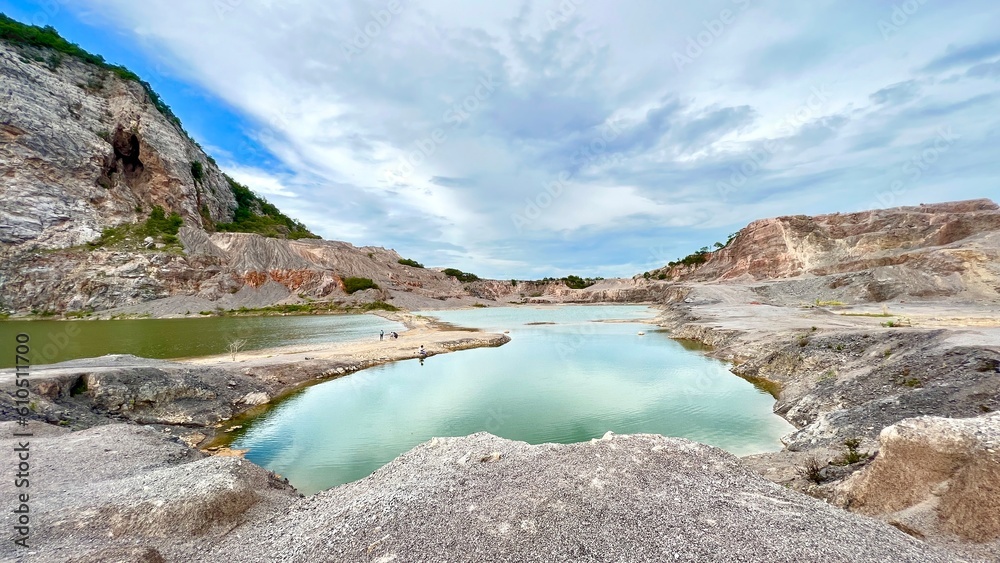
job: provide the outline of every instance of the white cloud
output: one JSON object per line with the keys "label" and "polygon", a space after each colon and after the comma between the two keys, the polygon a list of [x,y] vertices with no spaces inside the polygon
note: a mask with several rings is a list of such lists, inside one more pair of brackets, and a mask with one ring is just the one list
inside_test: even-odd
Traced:
{"label": "white cloud", "polygon": [[[971,68],[995,63],[989,47],[999,36],[988,23],[1000,15],[1000,5],[988,0],[968,0],[962,10],[927,2],[887,39],[878,24],[892,15],[892,5],[877,3],[850,5],[824,0],[797,7],[771,0],[719,0],[683,5],[644,0],[627,3],[502,1],[479,5],[455,0],[401,2],[402,10],[386,19],[387,0],[269,2],[248,0],[87,0],[88,21],[107,21],[132,32],[149,55],[247,115],[257,128],[251,132],[282,164],[282,170],[261,170],[254,162],[236,162],[227,167],[238,178],[325,236],[363,244],[384,244],[432,266],[437,259],[462,262],[443,264],[505,278],[562,260],[621,270],[591,273],[629,275],[645,260],[644,249],[670,240],[711,242],[754,219],[781,214],[844,211],[867,205],[899,175],[899,168],[942,125],[960,131],[963,146],[935,164],[935,172],[893,197],[896,204],[924,202],[928,185],[951,185],[946,198],[997,196],[988,174],[1000,119],[997,79]],[[510,221],[562,172],[573,187],[518,233]],[[632,242],[614,252],[565,242],[597,232]],[[588,158],[579,156],[613,119],[620,119],[624,132]],[[753,170],[738,188],[721,197],[719,185],[743,167]],[[692,41],[700,44],[690,62],[679,69],[673,54],[687,54]],[[888,86],[920,82],[892,99]],[[569,4],[577,6],[567,18],[550,18]],[[761,148],[770,140],[775,148],[760,159]]]}

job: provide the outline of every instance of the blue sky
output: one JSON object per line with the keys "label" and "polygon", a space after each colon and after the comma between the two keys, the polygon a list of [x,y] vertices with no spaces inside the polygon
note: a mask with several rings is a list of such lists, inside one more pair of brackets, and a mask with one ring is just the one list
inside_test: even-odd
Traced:
{"label": "blue sky", "polygon": [[713,0],[698,2],[563,0],[474,2],[384,0],[144,0],[0,0],[0,10],[25,22],[54,26],[67,38],[146,77],[223,168],[326,238],[390,247],[429,266],[449,266],[496,278],[578,275],[631,276],[720,240],[756,218],[837,212],[1000,195],[1000,5],[995,0],[815,1]]}

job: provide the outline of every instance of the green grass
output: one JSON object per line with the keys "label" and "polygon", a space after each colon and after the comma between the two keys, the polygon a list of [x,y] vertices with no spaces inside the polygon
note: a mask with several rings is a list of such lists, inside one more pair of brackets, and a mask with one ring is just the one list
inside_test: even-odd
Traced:
{"label": "green grass", "polygon": [[411,259],[399,259],[397,262],[402,265],[408,266],[416,268],[423,268],[425,266],[416,261]]}
{"label": "green grass", "polygon": [[850,439],[844,440],[843,444],[845,445],[846,449],[845,453],[833,462],[837,465],[849,465],[863,460],[868,457],[868,451],[863,452],[859,450],[860,444],[860,439],[856,438],[852,438]]}
{"label": "green grass", "polygon": [[149,237],[166,245],[168,250],[175,250],[183,248],[176,235],[184,221],[178,213],[174,212],[167,215],[162,207],[155,205],[146,221],[142,223],[120,225],[116,227],[108,227],[103,230],[100,238],[87,244],[90,249],[105,248],[116,248],[132,250],[143,250],[143,239]]}
{"label": "green grass", "polygon": [[398,307],[382,301],[373,301],[375,302],[361,304],[353,308],[353,309],[365,312],[379,310],[392,312],[401,310]]}
{"label": "green grass", "polygon": [[844,306],[845,304],[844,302],[833,300],[827,301],[823,301],[817,298],[814,302],[816,306],[823,307]]}
{"label": "green grass", "polygon": [[333,314],[358,313],[364,313],[372,311],[399,311],[399,308],[382,301],[377,301],[345,307],[338,303],[327,301],[311,301],[307,303],[283,304],[254,308],[242,307],[225,311],[203,311],[199,314],[206,315],[259,316],[288,315]]}

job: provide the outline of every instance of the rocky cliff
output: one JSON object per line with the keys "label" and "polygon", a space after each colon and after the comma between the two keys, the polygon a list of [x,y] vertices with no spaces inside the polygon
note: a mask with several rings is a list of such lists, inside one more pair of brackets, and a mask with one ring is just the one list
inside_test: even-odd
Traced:
{"label": "rocky cliff", "polygon": [[[391,250],[295,237],[311,234],[246,188],[230,180],[181,127],[166,105],[136,76],[64,41],[52,31],[24,26],[0,15],[0,185],[0,313],[58,313],[117,309],[168,314],[324,300],[365,301],[398,299],[402,306],[423,305],[435,299],[467,298],[460,283],[440,272],[398,264],[401,257]],[[278,239],[245,232],[211,232],[240,230],[240,217],[269,217],[276,226],[260,231]],[[369,278],[379,287],[349,296],[344,280],[351,277]],[[152,309],[143,306],[167,299]]]}
{"label": "rocky cliff", "polygon": [[1000,208],[992,201],[984,199],[841,214],[781,217],[755,221],[737,233],[725,247],[715,251],[692,255],[685,263],[674,263],[651,274],[681,281],[752,281],[822,278],[828,294],[853,300],[881,301],[901,296],[924,297],[961,295],[973,299],[997,299],[1000,295]]}
{"label": "rocky cliff", "polygon": [[[26,248],[56,249],[77,246],[96,240],[106,227],[143,221],[155,205],[180,214],[186,224],[203,228],[206,218],[216,222],[229,222],[237,206],[233,193],[218,167],[183,131],[176,121],[160,112],[141,83],[124,79],[106,69],[43,49],[35,50],[0,41],[0,155],[3,172],[0,185],[0,242],[4,256]],[[194,179],[192,162],[201,167],[200,179]]]}

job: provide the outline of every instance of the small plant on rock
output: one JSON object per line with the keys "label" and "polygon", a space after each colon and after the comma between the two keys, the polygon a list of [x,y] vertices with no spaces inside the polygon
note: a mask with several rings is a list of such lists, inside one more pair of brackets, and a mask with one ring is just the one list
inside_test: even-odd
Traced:
{"label": "small plant on rock", "polygon": [[839,465],[850,465],[866,459],[869,456],[867,451],[863,452],[859,450],[860,446],[860,439],[856,438],[845,439],[843,443],[846,448],[846,452],[835,462]]}
{"label": "small plant on rock", "polygon": [[805,466],[799,469],[799,473],[808,480],[816,484],[820,484],[823,480],[822,473],[821,475],[822,466],[819,461],[814,455],[806,460]]}

